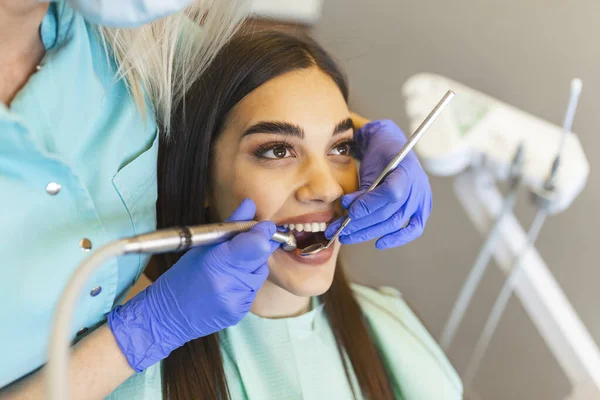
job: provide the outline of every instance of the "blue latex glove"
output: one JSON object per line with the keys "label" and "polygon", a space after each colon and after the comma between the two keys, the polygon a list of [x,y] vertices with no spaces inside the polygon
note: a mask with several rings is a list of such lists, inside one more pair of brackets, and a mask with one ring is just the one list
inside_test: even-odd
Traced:
{"label": "blue latex glove", "polygon": [[[428,178],[413,151],[373,191],[362,196],[391,160],[395,157],[407,140],[403,132],[393,121],[387,120],[369,122],[355,132],[355,138],[358,145],[358,157],[361,162],[360,171],[360,191],[343,196],[341,200],[342,206],[347,208],[352,220],[339,237],[341,244],[352,244],[379,238],[376,242],[376,248],[382,249],[401,246],[419,237],[422,233],[432,208],[432,194]],[[343,218],[329,225],[325,233],[327,238],[331,237],[340,226]]]}
{"label": "blue latex glove", "polygon": [[[192,0],[68,0],[69,5],[80,13],[89,22],[100,25],[117,27],[130,28],[138,27],[144,24],[180,11],[190,4]],[[40,2],[55,1],[57,0],[39,0]]]}
{"label": "blue latex glove", "polygon": [[[123,305],[115,307],[108,315],[108,324],[129,364],[138,372],[165,358],[175,349],[189,341],[221,330],[236,324],[249,312],[257,291],[268,276],[267,260],[280,244],[270,240],[277,229],[272,221],[264,221],[254,226],[250,231],[239,234],[230,240],[216,245],[191,249],[174,265],[157,279],[155,283]],[[254,218],[255,204],[247,198],[228,220],[250,220]]]}

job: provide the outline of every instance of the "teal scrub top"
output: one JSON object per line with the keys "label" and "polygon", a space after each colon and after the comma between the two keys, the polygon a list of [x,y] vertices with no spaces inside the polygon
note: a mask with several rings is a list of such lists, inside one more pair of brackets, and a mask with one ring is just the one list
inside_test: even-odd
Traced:
{"label": "teal scrub top", "polygon": [[[250,313],[239,324],[219,332],[219,338],[227,382],[232,400],[271,400],[288,399],[292,400],[353,399],[352,386],[357,394],[357,399],[362,399],[355,375],[350,371],[351,383],[347,379],[332,331],[322,305],[317,305],[309,312],[297,317],[278,319],[265,319]],[[376,289],[353,284],[353,292],[365,316],[371,332],[373,341],[379,350],[388,373],[396,399],[409,400],[461,400],[463,396],[462,384],[456,372],[433,338],[403,300],[398,291],[389,287]],[[161,363],[157,363],[141,373],[133,375],[112,393],[106,400],[161,400]],[[202,393],[198,393],[198,398],[202,398]]]}
{"label": "teal scrub top", "polygon": [[[45,363],[53,315],[60,295],[77,266],[95,249],[116,239],[154,230],[155,222],[157,139],[157,128],[153,114],[140,115],[123,82],[116,79],[116,68],[93,28],[61,0],[51,3],[40,28],[41,37],[47,51],[39,69],[17,95],[9,107],[0,104],[0,271],[0,388],[37,369]],[[70,337],[76,341],[105,320],[105,315],[129,289],[145,267],[148,257],[131,255],[106,262],[88,282],[77,306]]]}

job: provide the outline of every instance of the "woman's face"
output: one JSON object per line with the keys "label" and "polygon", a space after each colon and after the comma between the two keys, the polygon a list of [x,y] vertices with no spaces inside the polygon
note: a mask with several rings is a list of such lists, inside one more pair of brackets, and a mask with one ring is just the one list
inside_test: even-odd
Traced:
{"label": "woman's face", "polygon": [[[241,100],[229,114],[221,134],[214,144],[211,169],[211,190],[209,204],[212,213],[221,220],[227,218],[247,196],[257,205],[256,220],[272,220],[279,226],[293,226],[300,248],[317,241],[324,241],[323,231],[326,224],[342,215],[338,200],[344,194],[356,190],[357,182],[356,166],[350,152],[353,130],[349,110],[341,92],[332,79],[317,67],[286,73],[267,82]],[[269,258],[270,275],[264,286],[275,285],[297,296],[305,297],[319,295],[328,290],[332,281],[339,249],[339,241],[332,247],[314,256],[301,257],[298,250],[289,253],[279,249]],[[320,233],[306,233],[307,230]]]}

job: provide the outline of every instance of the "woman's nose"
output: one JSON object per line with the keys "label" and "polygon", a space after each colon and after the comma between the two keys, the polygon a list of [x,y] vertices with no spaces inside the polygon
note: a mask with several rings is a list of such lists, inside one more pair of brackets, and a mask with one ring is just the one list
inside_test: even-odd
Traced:
{"label": "woman's nose", "polygon": [[327,203],[332,203],[343,195],[343,190],[340,184],[336,178],[329,163],[313,161],[304,165],[300,173],[302,176],[301,182],[304,182],[297,191],[296,195],[298,200],[302,202],[306,202],[317,201]]}

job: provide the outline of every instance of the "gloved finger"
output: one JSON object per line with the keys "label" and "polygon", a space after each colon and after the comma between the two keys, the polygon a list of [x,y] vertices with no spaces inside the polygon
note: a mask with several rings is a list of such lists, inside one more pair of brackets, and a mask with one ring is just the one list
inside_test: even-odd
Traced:
{"label": "gloved finger", "polygon": [[341,204],[346,210],[355,200],[366,192],[366,188],[365,190],[361,190],[344,195],[341,199]]}
{"label": "gloved finger", "polygon": [[249,198],[245,198],[238,207],[226,221],[226,222],[245,221],[251,220],[254,218],[256,210],[256,206],[254,202]]}
{"label": "gloved finger", "polygon": [[405,140],[405,136],[401,130],[392,120],[386,119],[380,120],[374,120],[369,122],[365,124],[355,131],[355,138],[363,147],[367,148],[369,144],[368,140],[374,136],[379,135],[382,133],[387,133]]}
{"label": "gloved finger", "polygon": [[256,269],[256,263],[260,264],[265,263],[276,247],[271,239],[276,231],[276,225],[271,221],[262,221],[251,228],[249,231],[238,234],[234,238],[219,245],[215,249],[216,253],[215,258],[221,256],[224,262],[231,266],[252,270]]}
{"label": "gloved finger", "polygon": [[255,292],[259,290],[268,276],[269,272],[268,266],[265,262],[264,264],[262,264],[252,272],[241,274],[235,274],[235,278],[246,288],[251,292]]}
{"label": "gloved finger", "polygon": [[350,235],[354,233],[386,221],[390,219],[393,215],[399,212],[403,205],[399,203],[391,203],[377,210],[373,213],[363,218],[357,219],[352,219],[348,226],[343,230],[342,235]]}
{"label": "gloved finger", "polygon": [[384,249],[402,246],[416,239],[421,236],[424,230],[424,224],[420,216],[416,215],[411,218],[410,222],[407,227],[387,235],[376,241],[376,249]]}
{"label": "gloved finger", "polygon": [[397,203],[404,204],[410,195],[411,187],[411,183],[410,178],[404,169],[401,166],[390,173],[380,185],[372,191],[367,193],[356,199],[348,209],[349,215],[354,219],[360,219],[372,213],[390,203]]}
{"label": "gloved finger", "polygon": [[240,307],[244,309],[244,311],[249,312],[251,309],[252,305],[256,298],[256,292],[247,292],[241,300],[240,298]]}
{"label": "gloved finger", "polygon": [[[396,203],[391,203],[377,210],[372,214],[366,217],[358,219],[352,219],[350,223],[343,229],[342,235],[348,235],[373,225],[377,224],[386,220],[389,218],[402,207],[402,204]],[[328,226],[325,232],[325,236],[328,240],[335,234],[343,222],[345,217],[335,221]]]}
{"label": "gloved finger", "polygon": [[281,246],[282,244],[273,240],[272,239],[269,243],[270,247],[271,245],[271,251],[270,249],[269,254],[271,254]]}
{"label": "gloved finger", "polygon": [[324,233],[326,239],[329,240],[337,231],[343,222],[346,217],[345,216],[336,220],[328,225],[325,232]]}
{"label": "gloved finger", "polygon": [[414,210],[408,211],[406,206],[401,208],[389,218],[386,220],[350,234],[344,234],[343,231],[339,238],[339,239],[342,244],[353,244],[371,240],[384,236],[397,231],[403,227]]}

